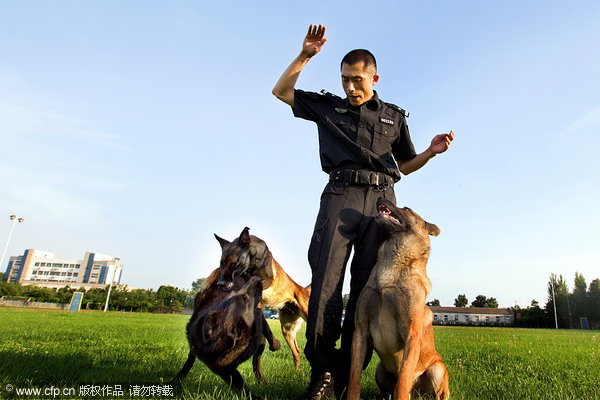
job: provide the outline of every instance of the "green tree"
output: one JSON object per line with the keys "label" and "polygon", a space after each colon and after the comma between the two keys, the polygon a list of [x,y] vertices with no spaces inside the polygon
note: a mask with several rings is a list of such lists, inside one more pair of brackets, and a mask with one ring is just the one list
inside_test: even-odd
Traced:
{"label": "green tree", "polygon": [[440,300],[438,299],[434,299],[431,301],[426,303],[427,306],[440,306]]}
{"label": "green tree", "polygon": [[0,297],[5,296],[22,296],[23,286],[22,286],[18,283],[4,282],[0,282]]}
{"label": "green tree", "polygon": [[56,290],[48,288],[43,287],[31,286],[23,286],[22,296],[28,297],[32,299],[32,301],[43,302],[47,302],[54,303],[58,302],[59,298],[56,292]]}
{"label": "green tree", "polygon": [[56,292],[59,304],[60,303],[70,303],[72,296],[75,291],[75,289],[71,289],[69,285],[65,287],[59,288]]}
{"label": "green tree", "polygon": [[539,302],[533,299],[530,306],[526,308],[522,309],[518,305],[512,310],[516,313],[515,326],[533,328],[546,328],[550,327],[551,321],[550,316],[539,306]]}
{"label": "green tree", "polygon": [[192,282],[191,288],[191,292],[192,294],[196,294],[199,291],[206,279],[207,278],[199,278]]}
{"label": "green tree", "polygon": [[574,282],[574,287],[572,295],[570,297],[571,305],[571,309],[575,326],[579,327],[579,321],[581,317],[587,317],[590,311],[589,304],[589,300],[588,296],[587,285],[584,276],[576,272]]}
{"label": "green tree", "polygon": [[483,295],[478,295],[475,300],[471,303],[471,307],[477,307],[482,308],[487,306],[487,297]]}
{"label": "green tree", "polygon": [[182,306],[184,304],[188,301],[189,296],[189,292],[177,288],[172,286],[162,285],[164,286],[160,286],[157,292],[158,304],[158,312],[181,312]]}
{"label": "green tree", "polygon": [[498,303],[496,298],[492,297],[491,297],[489,298],[488,298],[486,303],[486,307],[491,308],[498,308]]}
{"label": "green tree", "polygon": [[596,328],[600,328],[600,279],[594,279],[589,285],[588,291],[589,307],[589,311],[590,325]]}
{"label": "green tree", "polygon": [[[88,309],[94,309],[98,310],[103,309],[106,301],[107,290],[98,288],[91,288],[90,290],[86,291],[84,297],[83,295],[82,307]],[[78,291],[84,291],[83,289]]]}
{"label": "green tree", "polygon": [[466,307],[468,304],[468,300],[465,294],[459,294],[457,298],[454,301],[454,306],[457,307]]}
{"label": "green tree", "polygon": [[169,308],[169,312],[174,313],[181,313],[183,309],[183,305],[177,300],[175,300],[170,304]]}

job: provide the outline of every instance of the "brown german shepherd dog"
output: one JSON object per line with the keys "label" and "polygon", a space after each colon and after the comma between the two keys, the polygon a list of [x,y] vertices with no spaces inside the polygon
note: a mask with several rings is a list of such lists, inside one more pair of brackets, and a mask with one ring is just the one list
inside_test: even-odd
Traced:
{"label": "brown german shepherd dog", "polygon": [[274,337],[264,317],[262,309],[258,307],[262,294],[262,285],[259,278],[253,276],[248,279],[238,276],[231,287],[226,290],[217,284],[219,272],[217,268],[206,280],[195,298],[194,311],[186,327],[187,336],[190,347],[187,361],[172,382],[178,384],[189,372],[197,357],[234,389],[244,391],[250,396],[249,390],[237,369],[238,365],[253,356],[253,371],[258,380],[266,384],[261,367],[261,357],[265,347],[265,339],[269,342],[271,351],[279,350],[280,344]]}
{"label": "brown german shepherd dog", "polygon": [[296,335],[302,324],[302,319],[306,320],[308,313],[308,303],[310,295],[310,286],[305,289],[288,276],[281,266],[273,257],[265,242],[259,238],[249,234],[249,228],[245,227],[239,237],[230,242],[214,234],[222,248],[222,255],[220,263],[220,268],[219,284],[225,287],[230,286],[237,275],[242,274],[251,274],[259,277],[263,285],[262,305],[274,308],[279,310],[282,333],[291,350],[296,370],[300,365],[300,350],[297,344]]}
{"label": "brown german shepherd dog", "polygon": [[352,346],[352,357],[347,400],[358,400],[360,395],[360,376],[368,344],[372,344],[381,360],[376,369],[376,381],[383,397],[387,398],[393,394],[393,399],[408,400],[412,392],[433,395],[437,399],[447,399],[449,395],[449,375],[440,355],[435,349],[432,322],[433,315],[425,304],[430,287],[430,282],[426,274],[426,266],[430,251],[429,235],[438,236],[440,231],[436,225],[426,222],[409,208],[400,209],[381,197],[377,202],[378,212],[375,221],[382,226],[389,236],[379,249],[377,261],[358,300]]}

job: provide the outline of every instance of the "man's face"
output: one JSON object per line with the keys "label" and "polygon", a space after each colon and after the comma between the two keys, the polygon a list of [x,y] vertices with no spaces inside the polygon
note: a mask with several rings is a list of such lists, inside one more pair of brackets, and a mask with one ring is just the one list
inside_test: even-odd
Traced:
{"label": "man's face", "polygon": [[342,78],[342,85],[345,93],[351,105],[358,106],[371,99],[373,95],[373,87],[379,78],[374,67],[370,66],[365,68],[364,62],[361,61],[355,64],[342,64],[341,74]]}

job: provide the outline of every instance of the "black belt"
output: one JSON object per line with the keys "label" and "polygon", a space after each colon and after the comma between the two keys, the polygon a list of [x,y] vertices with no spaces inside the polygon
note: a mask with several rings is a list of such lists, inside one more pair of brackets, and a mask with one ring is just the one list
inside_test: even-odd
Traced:
{"label": "black belt", "polygon": [[385,174],[367,170],[351,170],[348,169],[344,170],[338,170],[330,173],[329,182],[337,182],[348,183],[356,185],[362,185],[375,186],[384,190],[389,187],[393,187],[394,179],[388,175]]}

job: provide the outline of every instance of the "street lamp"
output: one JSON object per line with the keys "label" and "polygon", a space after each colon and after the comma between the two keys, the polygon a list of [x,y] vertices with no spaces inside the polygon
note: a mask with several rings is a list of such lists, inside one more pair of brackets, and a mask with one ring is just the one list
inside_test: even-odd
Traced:
{"label": "street lamp", "polygon": [[[21,223],[24,222],[24,218],[18,217],[19,216],[13,214],[9,216],[9,217],[12,222],[11,228],[6,243],[2,256],[0,259],[0,267],[1,269],[4,264],[4,260],[9,244],[14,228],[17,223]],[[9,277],[4,277],[7,278]]]}
{"label": "street lamp", "polygon": [[556,301],[554,289],[554,281],[552,275],[551,276],[551,281],[552,293],[554,308],[555,326],[557,330],[558,328],[557,314],[556,305]]}
{"label": "street lamp", "polygon": [[108,309],[108,306],[112,288],[112,284],[115,278],[116,270],[116,265],[115,263],[113,270],[112,278],[109,283],[109,288],[107,294],[104,310],[105,313]]}

